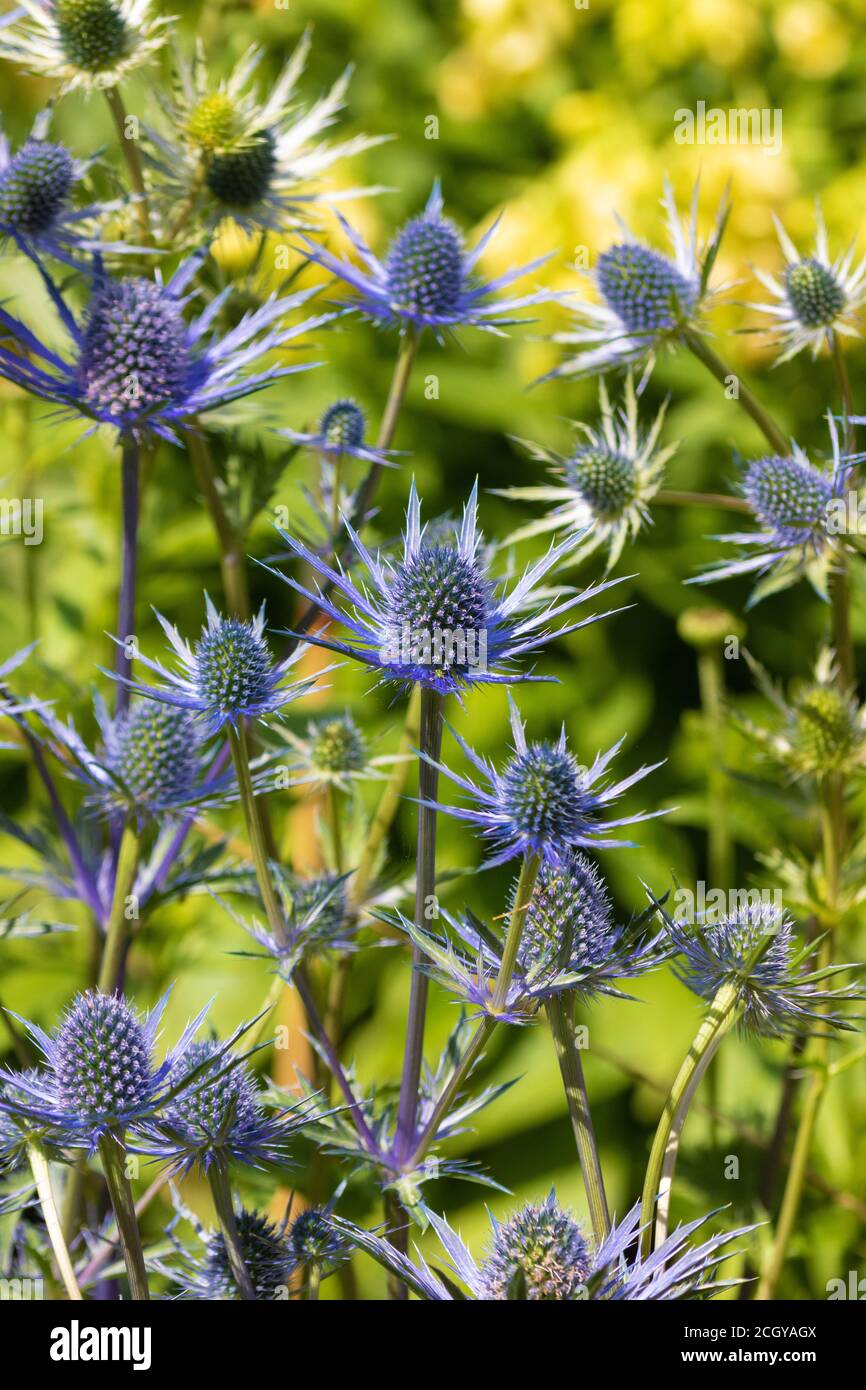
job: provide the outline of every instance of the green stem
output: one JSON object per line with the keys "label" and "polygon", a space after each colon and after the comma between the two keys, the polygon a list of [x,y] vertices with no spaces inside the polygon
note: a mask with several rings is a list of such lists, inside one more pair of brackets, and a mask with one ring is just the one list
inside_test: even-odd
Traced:
{"label": "green stem", "polygon": [[[385,407],[376,441],[376,449],[382,452],[390,448],[405,397],[420,342],[420,335],[410,328],[402,337]],[[358,494],[354,509],[354,522],[356,526],[361,523],[374,497],[383,466],[379,462],[372,464]]]}
{"label": "green stem", "polygon": [[524,856],[519,877],[498,973],[491,1003],[491,1011],[495,1014],[503,1009],[516,962],[526,919],[526,914],[541,866],[541,855],[528,853]]}
{"label": "green stem", "polygon": [[344,858],[341,815],[342,817],[343,800],[341,790],[334,782],[328,786],[327,794],[328,812],[328,823],[330,828],[335,868],[338,875],[344,873]]}
{"label": "green stem", "polygon": [[547,1006],[547,1013],[555,1045],[573,1130],[596,1243],[600,1245],[609,1233],[611,1223],[585,1080],[574,1028],[574,995],[561,995],[553,998]]}
{"label": "green stem", "polygon": [[198,484],[212,520],[220,551],[220,565],[226,601],[231,612],[242,619],[249,619],[251,611],[246,571],[243,536],[237,530],[226,512],[217,484],[210,451],[206,437],[194,418],[185,433],[191,459]]}
{"label": "green stem", "polygon": [[128,138],[126,132],[127,113],[118,87],[105,88],[105,97],[114,121],[124,159],[126,163],[132,189],[136,197],[136,207],[144,245],[151,245],[153,241],[146,188],[136,140]]}
{"label": "green stem", "polygon": [[271,877],[263,825],[255,797],[249,765],[249,756],[247,735],[244,723],[239,721],[237,728],[230,725],[228,730],[230,747],[238,783],[242,808],[259,888],[268,923],[277,940],[281,941],[286,937],[282,911]]}
{"label": "green stem", "polygon": [[139,833],[130,819],[124,828],[118,853],[113,900],[106,933],[98,980],[98,989],[105,993],[112,993],[119,987],[122,976],[125,957],[131,935],[127,910],[127,899],[131,894],[138,867],[141,847]]}
{"label": "green stem", "polygon": [[[814,1038],[811,1059],[815,1068],[804,1099],[776,1226],[774,1241],[755,1296],[758,1301],[772,1300],[784,1267],[789,1243],[797,1222],[819,1110],[829,1081],[828,1061],[828,1041],[825,1035]],[[833,934],[838,917],[841,869],[845,835],[843,789],[838,777],[825,778],[822,790],[822,824],[825,888],[828,929],[819,946],[818,967],[822,971],[831,964]]]}
{"label": "green stem", "polygon": [[319,1266],[315,1263],[308,1264],[304,1285],[304,1299],[307,1301],[314,1301],[318,1300],[321,1281],[321,1271]]}
{"label": "green stem", "polygon": [[652,497],[652,504],[688,507],[693,506],[702,506],[726,509],[742,513],[751,514],[751,508],[745,499],[731,495],[666,489],[662,489]]}
{"label": "green stem", "polygon": [[217,1217],[223,1237],[234,1279],[243,1300],[256,1301],[256,1293],[244,1259],[239,1236],[232,1192],[228,1174],[224,1166],[217,1161],[208,1170],[208,1181]]}
{"label": "green stem", "polygon": [[738,375],[727,366],[701,335],[687,328],[683,333],[683,341],[696,358],[701,362],[722,385],[726,387],[732,378],[737,382],[737,402],[755,422],[777,454],[784,456],[790,452],[790,444],[784,433]]}
{"label": "green stem", "polygon": [[131,1297],[136,1301],[149,1301],[149,1291],[143,1251],[131,1186],[125,1170],[126,1151],[119,1136],[107,1133],[98,1142],[99,1154],[117,1224],[119,1241],[123,1254],[129,1280]]}
{"label": "green stem", "polygon": [[65,1239],[52,1184],[49,1163],[44,1151],[38,1143],[32,1142],[27,1145],[28,1158],[35,1182],[45,1224],[54,1255],[55,1261],[69,1300],[82,1301],[83,1297],[77,1281],[72,1260]]}
{"label": "green stem", "polygon": [[[669,1145],[674,1135],[674,1156],[687,1111],[708,1056],[712,1055],[722,1038],[736,1021],[741,1010],[735,984],[727,982],[718,990],[676,1077],[659,1121],[649,1158],[643,1190],[641,1213],[641,1249],[645,1258],[654,1249],[654,1229],[657,1199],[661,1196],[663,1172]],[[672,1170],[668,1172],[668,1191],[673,1175]]]}

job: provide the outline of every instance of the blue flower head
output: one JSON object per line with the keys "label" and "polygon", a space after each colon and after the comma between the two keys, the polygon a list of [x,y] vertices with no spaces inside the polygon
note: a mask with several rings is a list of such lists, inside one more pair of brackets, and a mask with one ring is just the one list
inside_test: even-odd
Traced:
{"label": "blue flower head", "polygon": [[198,252],[184,260],[167,284],[139,276],[109,278],[97,258],[89,303],[79,324],[49,276],[37,261],[46,288],[73,345],[68,361],[44,344],[19,320],[0,307],[0,322],[13,344],[0,346],[0,374],[35,395],[128,436],[142,437],[154,434],[176,443],[177,430],[190,418],[224,406],[308,365],[273,366],[250,372],[249,365],[328,319],[326,314],[291,327],[277,326],[287,313],[309,298],[310,290],[267,301],[221,337],[211,330],[230,290],[223,291],[199,314],[187,322],[184,316],[188,288],[207,253]]}
{"label": "blue flower head", "polygon": [[156,614],[177,659],[173,669],[139,654],[138,659],[161,679],[161,685],[148,685],[122,677],[124,683],[146,697],[194,714],[208,735],[246,719],[260,719],[277,713],[312,688],[318,676],[285,683],[286,672],[302,658],[304,649],[298,645],[283,661],[274,660],[265,636],[264,606],[252,621],[221,616],[206,595],[206,623],[194,648],[160,614]]}
{"label": "blue flower head", "polygon": [[289,1242],[296,1261],[299,1266],[316,1268],[329,1271],[346,1258],[348,1246],[345,1240],[330,1222],[331,1211],[329,1207],[310,1207],[300,1213],[292,1223],[289,1233]]}
{"label": "blue flower head", "polygon": [[122,1136],[127,1129],[138,1127],[155,1113],[170,1095],[172,1073],[188,1048],[207,1010],[199,1014],[159,1066],[153,1058],[156,1034],[168,995],[144,1018],[122,997],[89,990],[75,996],[56,1032],[50,1036],[29,1022],[21,1019],[45,1057],[46,1067],[35,1073],[4,1073],[7,1088],[0,1094],[0,1109],[49,1128],[55,1143],[92,1151],[103,1135]]}
{"label": "blue flower head", "polygon": [[[543,1202],[525,1204],[502,1224],[491,1217],[492,1231],[486,1252],[478,1263],[458,1234],[443,1218],[425,1208],[424,1215],[434,1229],[448,1262],[448,1279],[442,1277],[419,1255],[417,1264],[383,1238],[334,1215],[331,1223],[348,1240],[394,1274],[424,1301],[448,1301],[465,1297],[477,1301],[588,1301],[671,1300],[703,1298],[731,1286],[716,1277],[721,1262],[736,1252],[730,1249],[732,1242],[755,1229],[750,1227],[714,1235],[694,1246],[689,1239],[709,1218],[703,1217],[676,1228],[647,1260],[639,1254],[640,1208],[637,1204],[596,1248],[569,1212],[560,1205],[553,1190]],[[459,1280],[460,1290],[455,1290],[453,1280]]]}
{"label": "blue flower head", "polygon": [[214,1162],[226,1167],[232,1163],[254,1166],[285,1162],[287,1140],[304,1124],[304,1103],[277,1115],[266,1114],[255,1075],[245,1060],[227,1053],[224,1045],[212,1039],[193,1043],[181,1060],[177,1080],[194,1073],[190,1084],[165,1106],[157,1122],[149,1126],[147,1151],[172,1162],[174,1171],[185,1172],[196,1166],[206,1171]]}
{"label": "blue flower head", "polygon": [[[257,1297],[261,1301],[281,1301],[289,1298],[291,1279],[297,1263],[287,1240],[285,1223],[275,1223],[261,1213],[243,1208],[236,1212],[237,1233],[243,1259]],[[183,1253],[183,1264],[179,1270],[170,1271],[188,1296],[209,1301],[236,1301],[243,1297],[236,1283],[222,1231],[215,1230],[204,1235],[204,1249],[202,1257],[196,1260]]]}
{"label": "blue flower head", "polygon": [[365,413],[355,401],[348,399],[340,399],[333,402],[326,408],[316,429],[304,432],[288,429],[278,430],[278,434],[294,443],[308,448],[323,457],[332,461],[348,457],[383,466],[392,466],[393,451],[380,450],[365,442],[367,423]]}
{"label": "blue flower head", "polygon": [[444,214],[441,190],[437,180],[423,212],[411,220],[395,235],[383,263],[376,257],[358,232],[341,217],[341,224],[363,264],[362,268],[329,252],[304,237],[305,254],[356,291],[356,297],[346,303],[381,326],[421,331],[429,327],[439,338],[449,331],[470,326],[496,333],[518,320],[512,317],[517,310],[559,297],[553,291],[539,290],[516,297],[497,298],[498,292],[541,265],[549,257],[543,256],[488,282],[480,281],[475,274],[476,263],[497,229],[499,218],[471,251],[466,250],[459,228]]}
{"label": "blue flower head", "polygon": [[661,815],[662,811],[634,814],[609,820],[606,809],[628,789],[661,764],[645,766],[621,781],[611,783],[605,774],[623,739],[595,759],[589,768],[580,765],[568,747],[564,728],[558,741],[527,742],[517,706],[510,699],[510,719],[515,751],[501,771],[473,751],[452,729],[456,741],[486,784],[479,784],[439,763],[432,764],[473,799],[473,807],[455,807],[437,804],[437,809],[477,827],[492,851],[487,863],[492,866],[526,854],[539,854],[547,863],[558,864],[567,852],[578,847],[596,848],[626,846],[633,842],[610,837],[610,830]]}
{"label": "blue flower head", "polygon": [[50,108],[37,115],[30,136],[14,154],[4,133],[0,127],[0,237],[8,236],[30,256],[48,255],[80,269],[83,253],[136,251],[123,243],[107,243],[101,240],[92,224],[101,215],[116,208],[118,203],[92,204],[79,208],[72,207],[72,193],[94,161],[76,159],[65,146],[47,138],[51,114]]}
{"label": "blue flower head", "polygon": [[485,925],[469,909],[456,918],[442,909],[442,916],[460,942],[459,949],[436,938],[398,915],[395,923],[408,934],[431,964],[422,968],[470,1007],[476,1016],[488,1015],[504,1022],[521,1025],[532,1021],[542,1004],[561,994],[579,995],[585,1001],[599,994],[627,998],[614,982],[640,975],[662,963],[674,952],[664,931],[647,937],[645,928],[655,909],[651,908],[623,926],[616,923],[607,887],[595,866],[580,851],[568,850],[557,863],[543,863],[530,899],[523,906],[525,914],[516,963],[503,1004],[494,1008],[494,983],[501,970],[504,942],[502,933]]}
{"label": "blue flower head", "polygon": [[512,669],[522,656],[605,615],[596,615],[552,632],[547,623],[606,590],[613,581],[557,597],[527,613],[536,586],[575,547],[574,537],[552,547],[510,589],[489,577],[477,523],[477,482],[451,536],[429,540],[420,519],[420,500],[412,482],[401,558],[392,560],[371,554],[347,521],[347,528],[355,551],[368,572],[371,590],[328,565],[322,558],[283,531],[279,532],[293,554],[302,559],[347,602],[341,608],[319,588],[314,593],[290,577],[271,571],[352,633],[352,641],[343,641],[324,634],[309,634],[309,641],[353,657],[378,672],[381,679],[428,686],[444,694],[475,685],[533,679]]}
{"label": "blue flower head", "polygon": [[326,873],[309,878],[305,878],[274,864],[272,868],[280,895],[285,931],[280,940],[264,927],[246,922],[230,909],[231,915],[275,963],[275,971],[288,982],[298,963],[331,951],[343,952],[355,949],[355,929],[349,919],[346,888],[348,876]]}
{"label": "blue flower head", "polygon": [[808,963],[816,951],[815,941],[798,946],[791,917],[773,902],[754,900],[713,922],[688,925],[666,918],[672,942],[683,958],[675,973],[691,989],[709,1003],[724,984],[733,984],[737,991],[742,1026],[769,1036],[794,1035],[813,1025],[849,1029],[851,1025],[831,1012],[837,1003],[864,998],[853,986],[828,987],[841,975],[854,967],[840,962],[824,970],[811,970]]}
{"label": "blue flower head", "polygon": [[603,252],[591,277],[599,302],[584,301],[576,308],[574,325],[568,331],[554,335],[554,340],[578,350],[564,362],[550,375],[584,376],[649,359],[661,345],[676,345],[685,331],[699,326],[704,308],[713,293],[708,283],[726,221],[724,204],[719,211],[714,230],[707,247],[700,249],[697,238],[697,184],[686,224],[681,221],[670,184],[666,178],[662,202],[674,255],[670,257],[639,241],[623,226],[626,238]]}
{"label": "blue flower head", "polygon": [[687,582],[702,584],[755,572],[760,577],[747,606],[751,607],[767,595],[788,587],[805,574],[821,597],[828,598],[828,578],[844,536],[835,514],[846,487],[850,485],[850,469],[861,459],[859,455],[842,456],[836,421],[828,414],[833,464],[829,471],[815,466],[794,442],[790,456],[765,456],[746,464],[739,488],[761,528],[757,531],[733,533],[720,538],[741,547],[743,557],[713,564]]}

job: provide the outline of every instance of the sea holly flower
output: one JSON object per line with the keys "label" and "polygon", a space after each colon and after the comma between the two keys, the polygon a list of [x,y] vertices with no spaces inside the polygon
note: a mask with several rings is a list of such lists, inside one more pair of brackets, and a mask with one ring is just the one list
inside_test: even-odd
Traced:
{"label": "sea holly flower", "polygon": [[811,255],[802,258],[777,217],[773,219],[786,264],[782,275],[775,275],[755,267],[755,274],[772,296],[772,302],[753,303],[748,306],[772,317],[773,323],[769,330],[779,349],[778,363],[789,360],[805,348],[809,348],[814,359],[823,346],[830,346],[833,335],[861,337],[858,311],[866,298],[866,256],[854,264],[854,244],[831,261],[827,232],[821,206],[817,203],[815,244]]}
{"label": "sea holly flower", "polygon": [[737,725],[765,756],[792,777],[818,779],[856,773],[866,763],[866,706],[859,705],[853,688],[840,685],[834,653],[825,647],[819,654],[811,680],[799,684],[788,698],[747,650],[744,654],[759,688],[781,718],[771,727],[760,724],[740,713],[734,716]]}
{"label": "sea holly flower", "polygon": [[[235,1215],[240,1250],[257,1299],[263,1301],[287,1301],[291,1296],[291,1281],[297,1261],[287,1239],[287,1219],[275,1223],[262,1213],[242,1207]],[[209,1301],[237,1301],[243,1297],[236,1281],[224,1236],[220,1230],[206,1231],[192,1214],[184,1209],[183,1214],[193,1227],[202,1248],[194,1254],[184,1248],[170,1228],[168,1235],[179,1257],[175,1264],[155,1262],[162,1272],[178,1285],[184,1298]]]}
{"label": "sea holly flower", "polygon": [[382,466],[394,466],[392,460],[394,451],[383,451],[365,443],[367,421],[363,410],[351,399],[340,399],[331,403],[323,414],[317,428],[313,431],[301,432],[290,429],[277,430],[277,434],[295,444],[308,448],[332,462],[347,457]]}
{"label": "sea holly flower", "polygon": [[334,1215],[330,1221],[341,1234],[404,1282],[423,1301],[449,1301],[468,1298],[477,1301],[582,1301],[675,1300],[707,1297],[738,1282],[718,1279],[719,1266],[734,1253],[730,1244],[755,1228],[749,1227],[714,1235],[693,1246],[688,1241],[710,1217],[703,1217],[676,1228],[647,1260],[639,1254],[639,1206],[635,1206],[597,1248],[571,1215],[559,1205],[553,1190],[544,1202],[525,1204],[503,1223],[491,1217],[492,1229],[486,1252],[477,1261],[452,1227],[434,1212],[424,1210],[447,1259],[447,1273],[432,1269],[420,1255],[416,1264],[386,1240]]}
{"label": "sea holly flower", "polygon": [[384,775],[382,769],[396,761],[399,755],[371,756],[367,737],[349,711],[320,717],[309,721],[302,735],[283,725],[277,726],[275,733],[292,751],[286,766],[292,785],[306,786],[314,790],[336,789],[349,792],[360,780],[379,779]]}
{"label": "sea holly flower", "polygon": [[0,57],[19,63],[26,71],[60,81],[64,92],[77,88],[87,91],[114,87],[131,71],[151,61],[157,51],[165,42],[174,17],[152,16],[152,0],[26,0],[14,22],[0,29]]}
{"label": "sea holly flower", "polygon": [[226,727],[235,728],[243,721],[278,714],[285,706],[313,689],[319,674],[286,683],[287,673],[303,658],[304,648],[298,645],[287,657],[275,662],[265,635],[265,606],[249,621],[220,615],[206,594],[206,622],[194,647],[181,637],[178,629],[157,613],[157,617],[176,658],[173,669],[138,653],[137,659],[160,678],[161,684],[151,685],[119,676],[123,683],[143,696],[191,713],[199,722],[208,737]]}
{"label": "sea holly flower", "polygon": [[292,1135],[304,1127],[307,1106],[304,1100],[272,1116],[266,1112],[259,1083],[245,1060],[227,1053],[224,1046],[213,1039],[194,1042],[180,1061],[177,1080],[192,1073],[195,1079],[164,1107],[158,1119],[147,1127],[145,1147],[148,1154],[171,1161],[173,1172],[185,1173],[197,1167],[206,1173],[214,1163],[226,1167],[232,1164],[256,1167],[286,1162],[286,1147]]}
{"label": "sea holly flower", "polygon": [[571,559],[576,564],[598,548],[607,547],[607,569],[614,567],[626,543],[634,540],[650,519],[649,504],[663,481],[665,466],[679,445],[658,446],[666,410],[665,402],[647,431],[641,428],[632,373],[627,374],[623,404],[614,410],[603,379],[599,383],[600,427],[578,424],[579,438],[573,450],[566,457],[526,441],[520,441],[533,459],[550,465],[557,483],[494,490],[498,495],[521,501],[540,501],[554,504],[545,516],[522,527],[509,536],[506,544],[560,529],[582,538]]}
{"label": "sea holly flower", "polygon": [[331,951],[343,953],[356,948],[356,925],[350,921],[346,888],[350,875],[322,874],[306,879],[275,864],[271,868],[280,894],[284,931],[279,939],[269,930],[254,923],[249,923],[229,908],[230,914],[275,963],[275,973],[288,982],[299,963]]}
{"label": "sea holly flower", "polygon": [[330,1220],[334,1204],[333,1200],[324,1206],[313,1206],[299,1213],[292,1222],[289,1232],[289,1243],[298,1267],[304,1269],[318,1281],[332,1273],[336,1267],[345,1262],[350,1252],[349,1244],[334,1227]]}
{"label": "sea holly flower", "polygon": [[119,203],[94,203],[78,208],[72,207],[72,193],[95,160],[76,159],[65,146],[47,139],[52,112],[47,108],[36,117],[30,135],[17,151],[13,152],[7,137],[0,126],[0,237],[10,237],[27,254],[33,257],[47,255],[80,269],[84,253],[118,253],[138,250],[120,242],[107,243],[101,240],[94,224],[99,217],[118,207]]}
{"label": "sea holly flower", "polygon": [[352,68],[347,68],[325,95],[305,108],[297,99],[296,89],[305,67],[312,36],[307,30],[274,83],[254,84],[264,49],[251,45],[239,60],[228,77],[215,82],[209,77],[203,44],[197,43],[192,64],[177,50],[175,80],[170,98],[157,93],[167,117],[168,132],[147,132],[156,152],[151,161],[163,178],[159,189],[170,215],[180,204],[201,202],[212,226],[228,216],[250,231],[309,225],[309,213],[317,205],[380,192],[374,187],[333,190],[321,188],[321,180],[340,160],[351,158],[391,137],[359,135],[336,143],[320,139],[343,111]]}
{"label": "sea holly flower", "polygon": [[865,997],[852,986],[835,986],[838,976],[860,967],[840,963],[813,970],[808,966],[818,947],[815,941],[798,944],[790,916],[772,901],[750,902],[712,922],[689,925],[665,917],[671,939],[682,958],[674,973],[694,992],[710,1003],[724,984],[734,985],[742,1026],[769,1037],[796,1036],[805,1030],[820,1031],[825,1028],[851,1029],[853,1025],[832,1011],[839,1004]]}
{"label": "sea holly flower", "polygon": [[572,591],[526,613],[537,585],[574,549],[573,538],[553,546],[510,587],[496,583],[488,573],[477,523],[477,482],[473,487],[459,527],[455,526],[449,542],[430,543],[420,519],[420,500],[412,481],[401,557],[390,559],[372,555],[348,521],[345,528],[371,582],[370,591],[281,530],[280,534],[292,553],[304,561],[342,597],[346,606],[339,606],[318,588],[313,592],[286,575],[271,571],[351,633],[352,640],[344,641],[324,633],[309,633],[307,641],[355,658],[379,673],[380,679],[427,686],[442,693],[457,692],[477,684],[505,683],[538,678],[512,670],[518,659],[548,642],[608,615],[601,613],[551,632],[547,623],[598,595],[617,581],[609,581],[576,593]]}
{"label": "sea holly flower", "polygon": [[1,1073],[6,1088],[0,1093],[0,1109],[29,1123],[46,1125],[55,1144],[94,1152],[103,1136],[123,1137],[125,1130],[138,1128],[155,1114],[176,1088],[176,1070],[206,1015],[207,1007],[191,1022],[160,1065],[155,1062],[154,1051],[158,1028],[168,996],[143,1018],[124,997],[91,990],[76,995],[56,1031],[51,1035],[26,1020],[22,1022],[45,1058],[45,1067],[36,1072]]}
{"label": "sea holly flower", "polygon": [[844,525],[839,519],[846,506],[845,493],[850,484],[850,471],[861,455],[842,455],[836,421],[828,414],[831,443],[831,467],[827,469],[815,465],[794,441],[790,456],[769,455],[745,464],[738,490],[750,506],[760,530],[727,534],[719,539],[742,548],[742,557],[713,564],[686,582],[703,584],[754,572],[759,578],[746,607],[752,607],[768,595],[781,591],[805,575],[821,598],[828,599],[828,579],[840,547],[845,545]]}
{"label": "sea holly flower", "polygon": [[182,313],[191,296],[187,292],[207,253],[201,250],[185,259],[167,283],[140,277],[110,278],[97,258],[90,297],[82,322],[77,321],[54,282],[37,262],[51,300],[72,343],[72,354],[66,359],[41,342],[25,324],[0,307],[0,323],[12,345],[0,345],[0,375],[40,398],[57,404],[70,413],[113,427],[122,435],[142,438],[152,434],[177,443],[177,429],[192,417],[218,409],[264,388],[273,381],[312,365],[271,366],[248,372],[253,363],[327,321],[331,315],[319,315],[288,328],[281,320],[310,297],[310,290],[270,300],[242,317],[236,326],[220,336],[213,326],[231,290],[218,294],[202,312],[187,321]]}
{"label": "sea holly flower", "polygon": [[611,830],[660,816],[664,811],[645,812],[609,819],[607,810],[623,793],[662,764],[647,765],[616,783],[606,776],[609,765],[623,744],[623,738],[605,753],[599,753],[589,767],[582,766],[568,747],[564,727],[558,741],[527,742],[525,728],[514,700],[509,697],[513,752],[501,771],[477,753],[452,729],[453,737],[483,781],[479,783],[450,769],[446,764],[429,760],[441,773],[470,796],[473,806],[453,806],[436,803],[436,809],[476,827],[491,849],[487,867],[527,855],[540,855],[546,863],[557,865],[572,849],[626,847],[633,842],[610,837]]}
{"label": "sea holly flower", "polygon": [[200,727],[193,716],[185,710],[147,700],[138,700],[126,711],[112,718],[100,696],[95,698],[94,709],[103,741],[95,753],[87,747],[71,719],[64,724],[46,708],[39,714],[46,731],[46,744],[64,771],[87,788],[87,804],[107,818],[128,812],[141,824],[196,807],[212,807],[223,803],[234,792],[231,773],[214,773],[209,769]]}
{"label": "sea holly flower", "polygon": [[549,375],[556,376],[584,376],[643,361],[650,360],[661,346],[675,346],[687,331],[699,329],[707,303],[720,293],[721,287],[711,288],[708,281],[717,255],[727,215],[724,203],[719,210],[713,232],[705,248],[699,247],[697,237],[698,187],[696,183],[688,219],[682,223],[670,183],[666,178],[662,202],[674,256],[668,257],[634,237],[623,223],[624,240],[603,251],[593,272],[581,272],[591,280],[599,302],[583,301],[575,309],[574,325],[567,331],[555,334],[552,340],[577,350]]}
{"label": "sea holly flower", "polygon": [[664,931],[648,935],[646,929],[656,910],[652,907],[625,925],[616,924],[608,888],[596,867],[579,851],[567,851],[557,864],[543,863],[526,909],[517,958],[503,1005],[493,1007],[493,987],[502,967],[504,940],[500,932],[480,921],[470,909],[456,918],[443,909],[439,911],[459,943],[457,948],[399,916],[399,922],[431,964],[421,967],[470,1006],[476,1016],[490,1015],[500,1021],[518,1024],[530,1023],[543,1005],[561,994],[578,995],[585,1003],[598,995],[628,998],[616,985],[617,980],[636,977],[662,964],[674,952]]}
{"label": "sea holly flower", "polygon": [[496,333],[521,320],[512,316],[521,309],[560,298],[555,292],[540,289],[515,297],[498,297],[500,292],[544,263],[550,257],[545,255],[487,282],[476,276],[476,264],[499,226],[499,217],[472,250],[466,250],[461,232],[445,214],[441,189],[437,179],[423,212],[406,223],[394,238],[383,261],[379,261],[360,234],[338,213],[339,220],[362,265],[333,255],[308,238],[303,238],[304,253],[355,291],[355,297],[345,303],[381,327],[399,327],[401,332],[431,330],[438,338],[465,326]]}

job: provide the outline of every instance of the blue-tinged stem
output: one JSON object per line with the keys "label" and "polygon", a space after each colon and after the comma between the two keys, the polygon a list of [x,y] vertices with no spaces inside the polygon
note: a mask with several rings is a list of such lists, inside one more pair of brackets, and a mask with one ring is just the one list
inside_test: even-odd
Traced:
{"label": "blue-tinged stem", "polygon": [[[122,539],[121,580],[118,604],[117,635],[120,645],[116,648],[115,673],[124,679],[130,676],[132,662],[127,650],[127,639],[135,635],[136,590],[137,576],[137,540],[139,513],[139,445],[133,437],[125,435],[122,441]],[[130,696],[129,688],[120,680],[117,686],[116,710],[119,715],[128,708]]]}
{"label": "blue-tinged stem", "polygon": [[[438,770],[428,759],[438,762],[441,751],[443,708],[443,696],[435,690],[424,686],[421,696],[419,759],[419,801],[417,839],[415,923],[422,930],[426,927],[431,911],[435,914],[437,813],[433,806],[438,793]],[[413,948],[413,962],[397,1125],[394,1147],[395,1156],[399,1162],[411,1151],[415,1141],[429,979],[421,970],[425,958],[417,946]]]}
{"label": "blue-tinged stem", "polygon": [[100,925],[105,922],[105,909],[94,878],[84,860],[76,834],[63,806],[39,744],[27,728],[21,728],[32,755],[35,766],[48,795],[56,825],[67,849],[78,889]]}

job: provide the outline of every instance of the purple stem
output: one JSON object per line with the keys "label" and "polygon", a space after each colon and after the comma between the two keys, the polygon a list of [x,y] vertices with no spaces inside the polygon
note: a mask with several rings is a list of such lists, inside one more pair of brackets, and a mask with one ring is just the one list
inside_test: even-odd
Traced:
{"label": "purple stem", "polygon": [[306,1015],[333,1075],[350,1111],[358,1134],[370,1154],[380,1160],[384,1157],[366,1121],[326,1030],[318,1010],[310,983],[302,968],[297,967],[292,977],[292,981],[302,1001]]}
{"label": "purple stem", "polygon": [[[120,645],[116,647],[115,672],[120,678],[130,677],[132,661],[127,651],[127,641],[135,635],[137,560],[137,539],[139,512],[139,445],[131,435],[124,435],[122,441],[122,556],[121,583],[118,603],[117,634]],[[129,707],[130,691],[121,678],[117,684],[116,714],[122,714]]]}
{"label": "purple stem", "polygon": [[[157,871],[152,880],[148,895],[152,892],[161,890],[165,885],[169,874],[182,849],[187,836],[196,819],[196,813],[192,811],[184,817],[168,846]],[[231,751],[227,741],[220,750],[207,772],[204,781],[208,783],[214,780],[224,768],[230,759]]]}
{"label": "purple stem", "polygon": [[23,725],[22,731],[32,753],[34,764],[46,790],[59,831],[68,851],[79,892],[94,914],[99,925],[105,927],[106,910],[99,893],[96,882],[86,864],[73,827],[65,811],[37,740]]}

